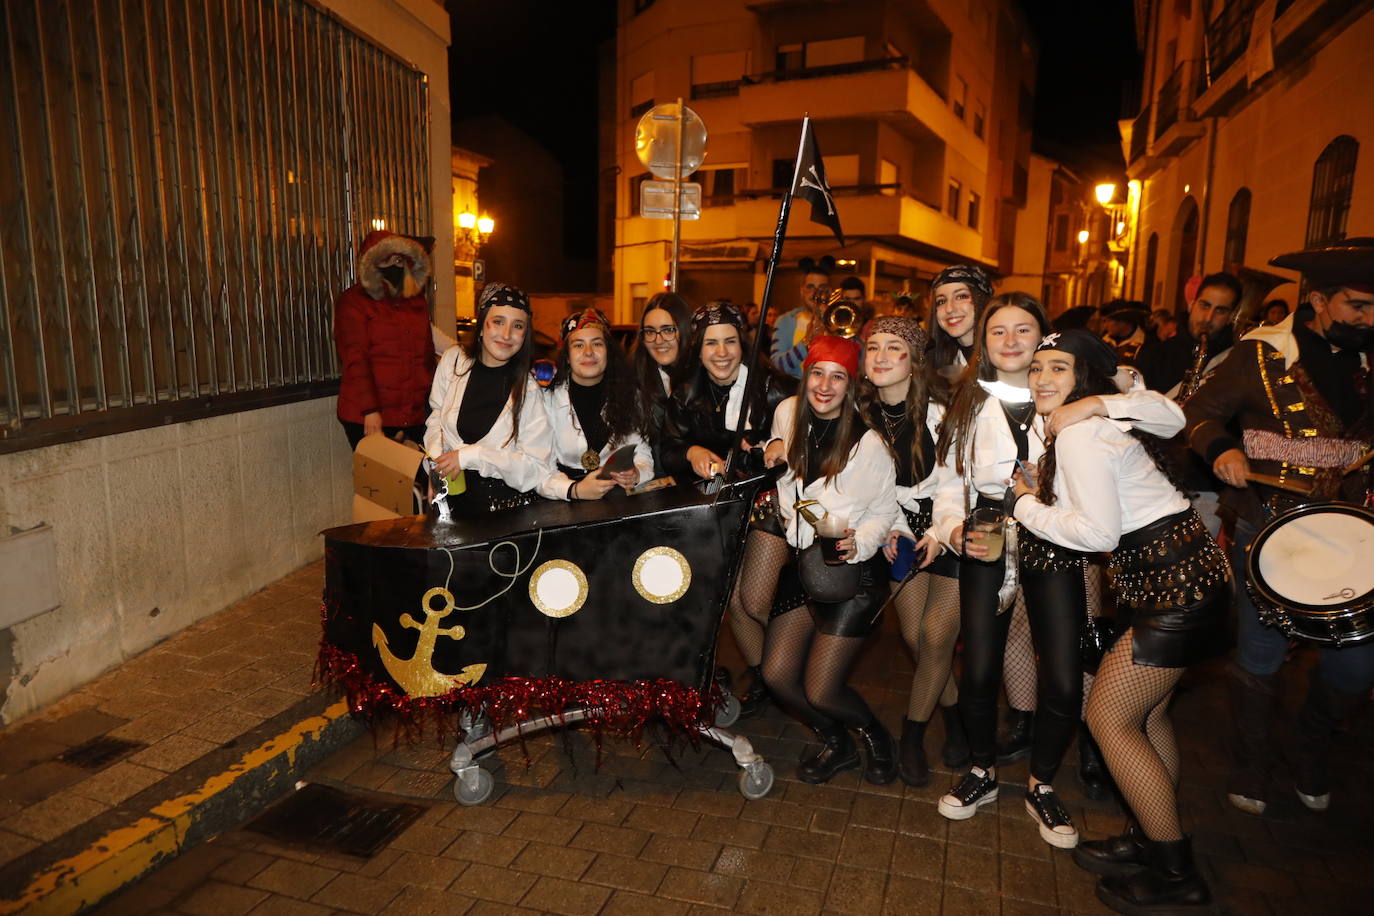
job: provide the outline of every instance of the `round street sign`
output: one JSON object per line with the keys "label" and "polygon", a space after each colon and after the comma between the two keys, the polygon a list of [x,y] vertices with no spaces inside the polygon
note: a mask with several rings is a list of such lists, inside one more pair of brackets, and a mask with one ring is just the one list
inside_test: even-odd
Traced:
{"label": "round street sign", "polygon": [[[672,181],[678,160],[678,138],[679,104],[674,102],[657,105],[643,115],[638,123],[635,137],[636,153],[640,161],[656,178]],[[681,159],[682,172],[680,177],[686,178],[698,169],[705,158],[707,131],[701,118],[689,108],[682,106],[682,122],[683,147]]]}

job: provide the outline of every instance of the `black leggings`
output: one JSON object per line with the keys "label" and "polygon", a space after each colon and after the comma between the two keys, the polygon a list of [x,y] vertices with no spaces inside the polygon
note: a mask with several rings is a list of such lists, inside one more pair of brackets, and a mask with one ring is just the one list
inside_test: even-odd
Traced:
{"label": "black leggings", "polygon": [[[1052,782],[1063,756],[1075,734],[1080,714],[1082,683],[1079,641],[1086,603],[1082,570],[1051,573],[1022,572],[1021,581],[1034,643],[1038,656],[1038,707],[1034,725],[1030,772],[1039,781]],[[968,736],[973,765],[985,768],[995,765],[997,697],[1011,612],[997,613],[997,594],[1003,579],[1004,560],[992,564],[963,559],[960,574],[961,631],[964,646],[959,705]]]}

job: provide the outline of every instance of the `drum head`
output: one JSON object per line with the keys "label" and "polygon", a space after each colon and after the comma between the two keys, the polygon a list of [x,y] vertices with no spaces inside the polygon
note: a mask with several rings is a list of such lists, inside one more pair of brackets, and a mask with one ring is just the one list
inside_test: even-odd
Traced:
{"label": "drum head", "polygon": [[1269,598],[1287,607],[1326,611],[1367,606],[1374,597],[1374,514],[1354,506],[1329,504],[1303,507],[1278,517],[1263,530],[1254,542],[1248,564],[1252,582]]}

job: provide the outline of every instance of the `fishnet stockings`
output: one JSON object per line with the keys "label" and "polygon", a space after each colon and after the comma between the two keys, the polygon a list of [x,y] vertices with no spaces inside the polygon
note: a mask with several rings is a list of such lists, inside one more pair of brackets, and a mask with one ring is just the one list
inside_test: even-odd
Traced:
{"label": "fishnet stockings", "polygon": [[[1107,583],[1105,561],[1102,555],[1091,555],[1084,567],[1085,589],[1088,616],[1102,617],[1106,609]],[[1088,701],[1095,676],[1085,671],[1083,675],[1083,701],[1080,717],[1086,721]]]}
{"label": "fishnet stockings", "polygon": [[848,685],[847,678],[866,639],[862,637],[841,637],[825,635],[817,631],[809,609],[803,607],[785,613],[771,620],[766,630],[763,663],[764,681],[775,699],[794,716],[815,729],[830,727],[837,722],[849,727],[861,727],[873,721],[872,711],[856,691]]}
{"label": "fishnet stockings", "polygon": [[756,529],[750,529],[747,536],[744,555],[729,606],[729,620],[732,633],[747,665],[753,667],[761,664],[764,645],[764,635],[781,570],[789,558],[790,549],[784,538]]}
{"label": "fishnet stockings", "polygon": [[1023,591],[1017,588],[1004,654],[1003,677],[1008,703],[1014,709],[1026,712],[1035,711],[1037,703],[1037,674],[1036,659]]}
{"label": "fishnet stockings", "polygon": [[1146,837],[1162,843],[1182,838],[1177,806],[1176,789],[1180,757],[1166,710],[1174,689],[1186,669],[1139,666],[1132,661],[1132,632],[1128,630],[1121,636],[1102,661],[1088,705],[1087,720],[1114,779]]}
{"label": "fishnet stockings", "polygon": [[916,662],[906,718],[924,723],[931,718],[937,699],[941,706],[953,706],[958,700],[957,682],[952,673],[953,652],[959,631],[959,584],[957,579],[921,572],[899,591],[895,603],[902,635]]}

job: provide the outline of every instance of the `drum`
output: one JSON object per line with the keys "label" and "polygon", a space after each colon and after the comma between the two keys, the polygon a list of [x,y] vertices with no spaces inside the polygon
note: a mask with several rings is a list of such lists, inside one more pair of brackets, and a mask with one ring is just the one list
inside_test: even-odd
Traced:
{"label": "drum", "polygon": [[1374,639],[1374,512],[1354,505],[1339,503],[1307,504],[1281,514],[1262,529],[1251,544],[1247,558],[1248,588],[1263,623],[1281,628],[1289,636],[1306,639],[1322,645],[1338,647]]}

